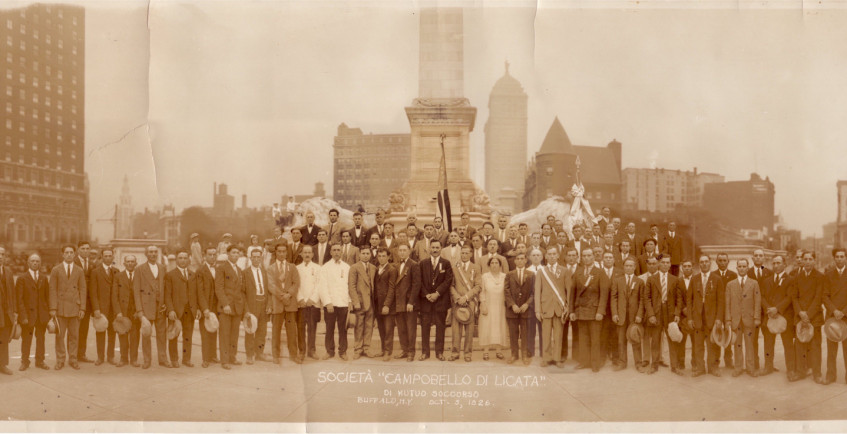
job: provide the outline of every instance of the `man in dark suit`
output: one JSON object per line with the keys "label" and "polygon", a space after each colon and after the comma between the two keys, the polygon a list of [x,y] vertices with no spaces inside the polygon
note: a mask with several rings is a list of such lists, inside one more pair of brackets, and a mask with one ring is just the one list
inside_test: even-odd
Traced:
{"label": "man in dark suit", "polygon": [[90,289],[91,285],[90,277],[92,269],[96,266],[95,258],[91,256],[91,249],[89,241],[79,241],[77,247],[77,255],[74,259],[75,264],[81,268],[85,277],[87,292],[87,297],[83,302],[84,316],[80,319],[79,324],[77,351],[77,361],[80,363],[90,363],[93,361],[86,357],[87,341],[90,325],[90,317],[92,313],[91,304],[91,293]]}
{"label": "man in dark suit", "polygon": [[[636,262],[635,258],[629,257],[623,264],[624,273],[614,277],[610,292],[611,302],[612,320],[617,327],[618,358],[615,362],[615,371],[626,369],[628,355],[627,344],[628,340],[626,333],[630,324],[641,324],[644,316],[644,307],[641,297],[643,293],[644,285],[643,281],[635,276]],[[631,342],[634,366],[638,369],[642,369],[642,348],[640,343]]]}
{"label": "man in dark suit", "polygon": [[215,279],[215,291],[218,301],[220,350],[222,369],[231,369],[231,365],[239,365],[242,363],[236,359],[240,322],[245,312],[246,292],[245,294],[244,272],[237,267],[235,263],[239,257],[241,251],[235,246],[230,246],[227,252],[228,259],[226,263],[217,267]]}
{"label": "man in dark suit", "polygon": [[256,333],[245,333],[245,350],[247,357],[247,364],[253,364],[256,360],[270,362],[264,353],[264,347],[266,340],[268,318],[271,306],[270,285],[266,271],[262,266],[262,257],[260,251],[252,251],[250,259],[250,266],[245,269],[245,289],[246,301],[245,312],[253,314],[256,318],[257,324]]}
{"label": "man in dark suit", "polygon": [[[624,239],[629,240],[632,248],[632,254],[637,257],[641,256],[643,247],[644,239],[641,237],[635,234],[636,226],[634,222],[629,222],[625,227],[623,235],[619,235],[618,243]],[[645,269],[642,269],[641,272],[643,273]]]}
{"label": "man in dark suit", "polygon": [[[194,273],[187,268],[190,262],[188,251],[178,250],[176,260],[176,267],[167,273],[164,280],[165,296],[165,302],[168,312],[168,320],[180,323],[182,340],[182,366],[193,367],[191,360],[192,346],[192,339],[195,319],[201,317],[197,302],[197,280]],[[168,341],[171,368],[176,368],[180,366],[180,353],[178,347],[178,337]],[[261,250],[254,250],[255,254],[261,258]]]}
{"label": "man in dark suit", "polygon": [[398,329],[399,339],[403,352],[394,358],[406,358],[409,363],[414,360],[417,329],[418,312],[416,307],[419,302],[417,298],[412,297],[414,288],[420,285],[420,279],[418,262],[413,261],[409,256],[410,249],[401,247],[398,250],[399,260],[396,264],[398,270],[395,285],[395,318],[394,323]]}
{"label": "man in dark suit", "polygon": [[356,211],[353,215],[354,226],[347,231],[350,235],[351,240],[350,243],[356,247],[360,247],[368,243],[368,230],[364,227],[363,222],[363,218],[362,213]]}
{"label": "man in dark suit", "polygon": [[[306,243],[302,241],[302,237],[303,231],[299,228],[292,228],[290,231],[292,238],[292,242],[288,246],[287,250],[288,258],[287,257],[288,262],[298,266],[303,260],[301,256],[302,251],[303,247]],[[227,253],[225,252],[218,252],[221,253]]]}
{"label": "man in dark suit", "polygon": [[420,357],[422,361],[430,358],[430,330],[434,323],[436,329],[435,344],[436,358],[441,361],[446,360],[443,354],[446,323],[446,312],[450,303],[450,297],[449,290],[453,280],[453,274],[451,264],[447,260],[440,258],[441,245],[439,241],[435,240],[430,245],[430,258],[422,259],[420,263],[420,286],[413,289],[413,296],[418,298],[418,305],[420,306],[421,318],[422,353]]}
{"label": "man in dark suit", "polygon": [[[518,360],[523,360],[524,365],[530,365],[532,357],[528,349],[528,334],[529,316],[535,314],[530,308],[533,304],[535,274],[526,268],[527,259],[525,253],[519,253],[513,256],[515,268],[506,275],[504,287],[504,293],[506,308],[505,314],[509,329],[511,355],[506,363],[511,364]],[[514,228],[509,231],[514,233]]]}
{"label": "man in dark suit", "polygon": [[[85,312],[85,301],[87,297],[87,288],[83,269],[74,263],[75,251],[73,245],[64,245],[62,249],[63,261],[52,269],[49,281],[49,313],[51,317],[56,317],[58,324],[55,346],[57,363],[54,369],[61,370],[65,364],[66,356],[69,360],[69,365],[74,369],[79,369],[77,358],[78,350],[79,323]],[[10,310],[4,307],[0,313],[0,329],[11,326],[11,322],[5,322],[4,313],[8,318]],[[0,272],[6,288],[11,278],[11,273],[8,268],[0,266]],[[0,366],[6,366],[2,346],[0,346]],[[67,352],[64,344],[67,335]],[[9,354],[5,353],[6,359]]]}
{"label": "man in dark suit", "polygon": [[376,211],[375,216],[375,223],[376,223],[373,227],[369,228],[367,232],[367,236],[366,240],[370,241],[373,234],[377,234],[381,240],[384,235],[385,211],[381,208]]}
{"label": "man in dark suit", "polygon": [[[843,248],[837,248],[832,250],[832,254],[835,266],[827,271],[825,275],[826,280],[826,284],[823,295],[823,302],[826,308],[827,319],[833,317],[840,320],[844,317],[844,312],[847,311],[847,269],[847,251]],[[829,384],[836,381],[837,373],[836,360],[838,351],[839,343],[831,341],[827,338],[827,369],[825,383]],[[840,344],[842,347],[842,356],[844,359],[845,366],[847,366],[847,339]]]}
{"label": "man in dark suit", "polygon": [[[781,314],[785,319],[787,324],[786,329],[780,336],[784,352],[786,367],[786,371],[789,381],[797,375],[795,371],[794,315],[790,291],[792,280],[785,271],[786,261],[784,255],[776,255],[772,260],[774,274],[770,277],[761,279],[761,301],[764,314],[769,318],[773,318]],[[778,370],[773,366],[776,336],[765,325],[762,329],[764,340],[764,365],[759,375],[767,375]]]}
{"label": "man in dark suit", "polygon": [[392,356],[394,331],[393,323],[389,324],[395,313],[394,299],[396,295],[395,287],[396,285],[397,271],[393,265],[389,263],[389,254],[388,250],[384,248],[380,248],[378,252],[378,264],[374,278],[374,311],[381,342],[381,350],[379,354],[375,354],[373,357],[383,356],[384,361],[390,361]]}
{"label": "man in dark suit", "polygon": [[313,247],[313,261],[320,266],[327,262],[331,259],[330,244],[328,241],[328,236],[327,231],[323,229],[319,229],[317,235],[317,243]]}
{"label": "man in dark suit", "polygon": [[[648,373],[655,373],[661,363],[661,341],[667,334],[666,327],[670,321],[679,322],[679,316],[676,310],[676,306],[682,304],[677,300],[670,300],[670,288],[677,286],[677,278],[669,273],[670,265],[670,258],[659,254],[659,271],[648,278],[644,299],[646,316],[648,323],[646,333],[651,343],[651,365]],[[675,349],[669,347],[671,353],[672,372],[681,375],[675,364],[676,357]]]}
{"label": "man in dark suit", "polygon": [[579,364],[576,369],[590,368],[597,373],[603,364],[601,334],[603,321],[608,301],[608,285],[600,285],[604,278],[601,270],[595,266],[593,250],[585,249],[582,254],[583,268],[574,277],[575,288],[572,299],[573,310],[570,315],[570,321],[578,321],[579,340],[580,344],[579,353]]}
{"label": "man in dark suit", "polygon": [[[37,368],[49,370],[49,368],[45,363],[45,340],[46,326],[50,318],[49,313],[49,286],[48,279],[39,271],[41,267],[41,257],[37,254],[31,254],[27,261],[28,269],[26,273],[17,279],[15,291],[18,320],[22,327],[21,358],[20,371],[25,371],[30,365],[30,350],[34,334],[36,341],[36,352],[35,359]],[[7,269],[3,269],[0,279],[0,285],[4,286],[8,284]]]}
{"label": "man in dark suit", "polygon": [[302,236],[302,243],[315,246],[318,242],[318,233],[321,228],[315,224],[315,216],[312,211],[308,211],[305,216],[306,220],[306,224],[300,228]]}
{"label": "man in dark suit", "polygon": [[[752,258],[753,265],[748,268],[747,275],[748,278],[755,280],[761,292],[764,279],[768,279],[773,275],[772,271],[764,266],[765,256],[763,249],[757,249],[753,251]],[[759,353],[759,329],[761,328],[763,332],[766,327],[757,327],[753,329],[752,342],[752,346],[755,358],[754,361],[757,374],[758,374],[760,368]]]}
{"label": "man in dark suit", "polygon": [[677,225],[675,221],[668,222],[668,232],[664,235],[659,248],[661,252],[670,256],[671,262],[671,274],[679,277],[679,269],[683,256],[683,247],[682,238],[677,232]]}
{"label": "man in dark suit", "polygon": [[802,267],[795,277],[791,292],[792,302],[795,314],[795,324],[800,321],[810,323],[815,331],[811,342],[804,343],[797,339],[795,343],[798,375],[795,377],[795,381],[806,377],[807,368],[811,367],[815,382],[822,385],[825,381],[821,376],[821,327],[824,322],[822,307],[823,292],[826,285],[826,279],[815,267],[816,257],[814,252],[804,251],[802,255]]}
{"label": "man in dark suit", "polygon": [[[687,304],[694,284],[693,264],[691,260],[686,259],[681,262],[681,272],[677,281],[677,285],[673,290],[673,295],[669,296],[669,299],[676,300],[677,304],[676,309],[679,313],[679,320],[678,325],[683,337],[679,343],[672,343],[676,348],[677,363],[678,371],[683,371],[686,365],[685,358],[685,348],[690,337],[693,346],[693,329],[689,326],[690,310]],[[691,356],[693,369],[693,349]]]}
{"label": "man in dark suit", "polygon": [[658,256],[655,250],[656,245],[655,241],[651,238],[647,238],[643,243],[642,253],[639,257],[639,267],[642,272],[647,269],[647,264],[650,258],[654,258]]}
{"label": "man in dark suit", "polygon": [[140,322],[136,315],[133,281],[137,263],[135,255],[128,255],[123,258],[125,271],[117,273],[113,280],[112,297],[112,310],[117,318],[128,318],[131,322],[131,328],[127,333],[118,335],[118,340],[120,344],[120,360],[116,366],[121,367],[130,364],[134,367],[139,367],[138,361],[138,348],[140,340]]}
{"label": "man in dark suit", "polygon": [[[354,330],[354,360],[363,356],[370,357],[369,349],[374,325],[374,293],[373,284],[376,267],[371,261],[371,249],[362,249],[360,253],[360,261],[350,267],[348,285],[351,302],[356,319]],[[372,234],[372,239],[377,235]]]}
{"label": "man in dark suit", "polygon": [[[725,253],[719,253],[716,258],[718,269],[716,272],[722,279],[724,291],[728,282],[737,279],[737,273],[728,269],[729,261],[728,255]],[[726,368],[734,369],[732,345],[729,345],[723,349],[723,354],[724,364]]]}
{"label": "man in dark suit", "polygon": [[699,274],[693,276],[693,286],[687,297],[686,304],[690,316],[688,320],[689,326],[693,331],[692,363],[693,377],[701,376],[706,373],[706,361],[708,364],[708,373],[717,377],[721,376],[719,369],[720,347],[709,339],[713,326],[723,327],[722,319],[725,315],[725,304],[724,281],[717,272],[711,272],[711,258],[707,255],[701,255],[698,262],[699,266]]}
{"label": "man in dark suit", "polygon": [[[467,212],[463,212],[460,217],[461,224],[457,227],[453,228],[460,234],[463,232],[457,231],[461,228],[465,235],[465,240],[470,240],[477,231],[474,227],[470,225],[470,217]],[[422,262],[425,258],[421,258]]]}
{"label": "man in dark suit", "polygon": [[500,244],[500,255],[506,257],[508,264],[508,268],[512,271],[515,267],[515,258],[517,254],[517,245],[519,241],[517,235],[517,230],[514,226],[508,229],[508,230],[506,239]]}
{"label": "man in dark suit", "polygon": [[89,280],[89,299],[91,303],[94,317],[105,316],[108,322],[107,331],[96,332],[97,359],[94,366],[98,366],[107,361],[114,366],[116,363],[114,358],[116,333],[113,327],[114,314],[111,306],[113,281],[118,271],[113,265],[113,250],[107,247],[102,250],[102,263],[91,270]]}
{"label": "man in dark suit", "polygon": [[[155,327],[158,364],[164,367],[171,367],[167,355],[166,339],[167,319],[164,292],[164,277],[166,273],[165,267],[158,263],[158,249],[154,246],[148,246],[146,250],[147,262],[138,266],[133,280],[136,311],[136,315],[139,321],[143,315]],[[151,336],[141,338],[144,361],[143,368],[148,369],[152,362]]]}
{"label": "man in dark suit", "polygon": [[[208,247],[204,253],[204,263],[200,267],[195,275],[197,295],[197,305],[202,315],[198,324],[200,330],[202,354],[202,367],[207,368],[211,363],[215,363],[220,361],[217,356],[217,336],[218,332],[210,332],[206,329],[205,324],[211,314],[217,312],[217,297],[215,291],[215,281],[217,250],[212,247]],[[287,243],[281,243],[280,244],[287,245]]]}
{"label": "man in dark suit", "polygon": [[12,372],[7,366],[9,362],[9,346],[12,328],[17,320],[16,315],[17,306],[15,300],[15,290],[14,279],[10,268],[5,266],[6,249],[0,246],[0,373],[12,376]]}

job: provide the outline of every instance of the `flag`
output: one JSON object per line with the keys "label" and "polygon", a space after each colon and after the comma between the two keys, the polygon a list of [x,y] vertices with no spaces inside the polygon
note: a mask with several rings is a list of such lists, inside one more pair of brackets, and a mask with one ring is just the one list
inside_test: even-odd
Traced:
{"label": "flag", "polygon": [[437,196],[438,212],[444,223],[448,233],[452,232],[452,223],[450,203],[449,199],[447,179],[446,158],[444,144],[444,136],[442,135],[441,145],[442,155],[440,162],[439,176],[438,181],[438,191]]}

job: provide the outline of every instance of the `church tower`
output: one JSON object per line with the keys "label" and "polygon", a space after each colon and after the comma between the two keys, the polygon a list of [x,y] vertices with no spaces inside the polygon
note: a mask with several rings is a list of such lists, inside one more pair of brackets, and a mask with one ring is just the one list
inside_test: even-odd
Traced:
{"label": "church tower", "polygon": [[505,73],[495,84],[489,97],[489,118],[485,125],[485,184],[492,203],[498,209],[514,213],[522,211],[522,199],[524,191],[525,166],[527,161],[527,95],[519,82],[509,72],[508,60],[505,64]]}

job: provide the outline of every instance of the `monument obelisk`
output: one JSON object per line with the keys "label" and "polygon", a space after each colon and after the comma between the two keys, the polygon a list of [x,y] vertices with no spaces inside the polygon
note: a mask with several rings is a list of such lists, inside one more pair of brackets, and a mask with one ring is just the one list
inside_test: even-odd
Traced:
{"label": "monument obelisk", "polygon": [[437,192],[442,134],[444,139],[449,194],[453,213],[457,215],[463,212],[488,212],[488,196],[470,180],[469,133],[473,130],[477,110],[463,94],[463,12],[461,8],[425,8],[420,11],[419,95],[405,111],[410,124],[411,146],[411,164],[410,177],[401,190],[404,197],[406,210],[426,215],[435,214],[437,206],[435,199]]}

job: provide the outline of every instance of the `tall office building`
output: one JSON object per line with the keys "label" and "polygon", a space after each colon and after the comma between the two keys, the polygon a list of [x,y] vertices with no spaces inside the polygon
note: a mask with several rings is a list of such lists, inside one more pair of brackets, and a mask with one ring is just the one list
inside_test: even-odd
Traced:
{"label": "tall office building", "polygon": [[527,157],[527,95],[518,80],[509,74],[509,63],[506,62],[504,75],[495,83],[489,98],[489,117],[485,125],[485,187],[493,205],[500,209],[519,213],[523,208],[522,204]]}
{"label": "tall office building", "polygon": [[665,213],[674,211],[677,206],[698,207],[703,207],[703,193],[707,184],[724,182],[724,176],[715,173],[699,172],[695,167],[693,171],[686,171],[657,168],[625,168],[623,172],[624,207],[633,210]]}
{"label": "tall office building", "polygon": [[74,242],[88,237],[88,187],[84,170],[85,90],[85,12],[83,7],[35,4],[24,8],[0,11],[0,88],[3,114],[0,135],[3,141],[0,157],[0,223],[2,244],[17,250],[51,247],[63,242]]}

